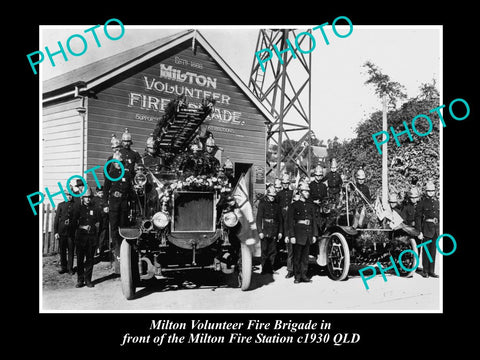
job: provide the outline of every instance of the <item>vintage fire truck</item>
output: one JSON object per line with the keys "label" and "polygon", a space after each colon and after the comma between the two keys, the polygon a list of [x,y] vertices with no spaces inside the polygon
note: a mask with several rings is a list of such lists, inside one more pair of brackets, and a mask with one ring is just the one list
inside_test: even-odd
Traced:
{"label": "vintage fire truck", "polygon": [[[408,276],[411,272],[404,269],[413,269],[416,260],[417,248],[415,238],[419,233],[415,228],[402,224],[392,227],[386,219],[380,222],[375,212],[374,207],[365,197],[353,182],[348,181],[343,184],[343,188],[339,199],[327,199],[323,204],[322,211],[326,219],[322,235],[318,243],[319,249],[317,259],[317,264],[327,268],[329,276],[332,280],[340,281],[346,279],[348,275],[359,269],[369,265],[374,266],[379,264],[384,268],[390,267],[392,257],[401,276]],[[366,213],[370,214],[360,226],[353,226],[355,219],[363,206]],[[399,263],[399,256],[404,250],[408,250],[401,259],[403,267]]]}
{"label": "vintage fire truck", "polygon": [[248,202],[238,203],[238,192],[223,174],[217,172],[204,174],[185,168],[185,160],[195,160],[196,152],[192,145],[198,136],[198,128],[211,111],[213,102],[205,101],[197,107],[190,107],[179,98],[169,104],[163,119],[154,130],[156,144],[165,162],[159,166],[138,166],[134,180],[134,189],[135,193],[131,215],[131,225],[118,229],[123,239],[120,250],[120,272],[123,294],[128,299],[134,299],[137,288],[143,281],[154,278],[174,277],[185,272],[206,269],[237,275],[239,287],[243,290],[249,289],[252,270],[252,252],[250,247],[255,238],[250,226],[252,214],[244,209]]}

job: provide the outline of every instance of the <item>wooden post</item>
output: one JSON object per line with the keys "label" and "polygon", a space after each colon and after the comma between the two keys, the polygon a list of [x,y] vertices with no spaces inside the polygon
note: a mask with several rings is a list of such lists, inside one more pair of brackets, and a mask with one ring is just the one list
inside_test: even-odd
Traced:
{"label": "wooden post", "polygon": [[[387,142],[382,143],[382,203],[385,210],[388,203],[388,149]],[[382,130],[387,132],[387,108],[386,95],[384,95],[382,99],[383,104],[382,123]]]}
{"label": "wooden post", "polygon": [[42,225],[41,223],[42,229],[41,227],[42,235],[42,242],[43,240],[42,246],[43,254],[44,256],[47,252],[48,248],[48,239],[47,234],[45,230],[45,226],[46,208],[45,204],[41,204],[41,212],[43,217],[42,218]]}

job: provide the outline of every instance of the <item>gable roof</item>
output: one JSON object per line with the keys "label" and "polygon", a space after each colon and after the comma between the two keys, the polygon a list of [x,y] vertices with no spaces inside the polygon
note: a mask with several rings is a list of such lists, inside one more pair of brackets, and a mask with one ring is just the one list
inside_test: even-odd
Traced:
{"label": "gable roof", "polygon": [[198,30],[187,30],[182,32],[153,41],[100,60],[96,61],[43,82],[43,102],[49,101],[75,95],[79,92],[87,91],[112,78],[176,46],[193,39],[200,44],[211,57],[217,62],[221,69],[227,73],[232,80],[255,105],[262,114],[271,122],[276,122],[272,115],[266,108],[255,96],[248,87],[238,76],[208,42]]}

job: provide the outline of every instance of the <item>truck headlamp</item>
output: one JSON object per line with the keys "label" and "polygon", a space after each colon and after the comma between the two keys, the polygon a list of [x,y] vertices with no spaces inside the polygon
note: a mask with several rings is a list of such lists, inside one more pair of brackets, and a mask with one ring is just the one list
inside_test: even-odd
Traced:
{"label": "truck headlamp", "polygon": [[166,213],[161,211],[156,213],[155,213],[152,219],[154,225],[158,228],[162,229],[166,227],[170,221],[170,216]]}
{"label": "truck headlamp", "polygon": [[228,227],[233,227],[237,225],[239,219],[238,218],[236,214],[232,211],[233,212],[228,212],[224,214],[222,219],[224,224]]}
{"label": "truck headlamp", "polygon": [[147,180],[147,177],[142,173],[137,173],[134,178],[134,182],[136,186],[142,187],[146,184]]}

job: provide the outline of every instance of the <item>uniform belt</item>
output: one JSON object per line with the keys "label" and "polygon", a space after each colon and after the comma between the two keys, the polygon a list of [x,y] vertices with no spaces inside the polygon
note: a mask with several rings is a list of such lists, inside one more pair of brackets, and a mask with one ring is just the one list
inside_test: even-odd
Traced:
{"label": "uniform belt", "polygon": [[263,221],[268,223],[272,223],[276,220],[272,219],[268,219],[264,218]]}
{"label": "uniform belt", "polygon": [[425,219],[426,222],[430,222],[436,224],[438,224],[438,218],[428,218],[430,219]]}
{"label": "uniform belt", "polygon": [[303,220],[297,220],[296,223],[299,224],[309,225],[311,224],[311,220],[310,219],[307,219]]}
{"label": "uniform belt", "polygon": [[122,197],[122,193],[118,191],[114,191],[112,194],[113,196],[118,198]]}
{"label": "uniform belt", "polygon": [[84,230],[88,232],[90,231],[92,227],[89,225],[80,225],[79,228],[80,229]]}

